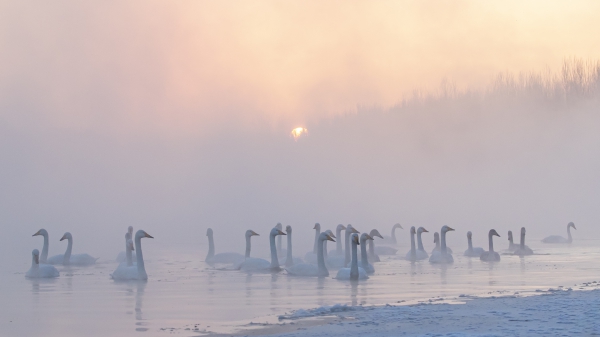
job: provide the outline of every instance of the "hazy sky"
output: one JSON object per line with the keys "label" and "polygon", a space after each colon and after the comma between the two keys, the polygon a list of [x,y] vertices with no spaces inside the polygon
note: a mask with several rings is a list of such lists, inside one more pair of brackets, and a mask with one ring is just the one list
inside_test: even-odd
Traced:
{"label": "hazy sky", "polygon": [[[518,107],[522,115],[497,113],[481,119],[477,113],[487,109],[460,104],[452,118],[431,115],[432,105],[422,116],[373,123],[371,129],[357,130],[360,120],[331,119],[365,106],[388,109],[417,90],[432,92],[445,80],[461,89],[482,89],[499,73],[559,71],[564,58],[600,59],[600,1],[143,1],[64,2],[0,1],[0,212],[4,217],[1,226],[17,232],[25,250],[31,249],[31,234],[45,226],[58,238],[66,229],[115,239],[113,247],[121,248],[121,234],[129,223],[158,231],[165,237],[168,230],[202,236],[207,226],[233,226],[241,232],[251,225],[264,231],[279,221],[308,227],[294,232],[309,239],[313,222],[327,222],[327,226],[357,221],[389,224],[405,220],[440,225],[447,219],[476,222],[512,212],[528,219],[539,219],[547,208],[544,220],[556,219],[557,228],[579,212],[588,220],[597,214],[585,213],[586,205],[597,201],[592,191],[599,183],[592,173],[599,165],[588,156],[599,148],[592,127],[599,119],[587,113],[566,121]],[[288,136],[292,128],[301,125],[309,128],[311,142],[294,142]],[[566,193],[567,186],[581,186],[586,192],[581,195]],[[562,171],[558,161],[572,161],[573,171]],[[555,171],[544,171],[551,162]],[[346,124],[354,133],[343,132]]]}

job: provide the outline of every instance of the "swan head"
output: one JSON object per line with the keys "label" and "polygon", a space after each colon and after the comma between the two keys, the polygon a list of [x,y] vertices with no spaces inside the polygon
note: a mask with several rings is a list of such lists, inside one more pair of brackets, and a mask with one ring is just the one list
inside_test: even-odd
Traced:
{"label": "swan head", "polygon": [[366,233],[363,233],[360,238],[360,241],[365,242],[367,241],[365,240],[373,240],[373,236],[372,238],[369,234]]}
{"label": "swan head", "polygon": [[393,226],[393,229],[396,228],[404,229],[403,228],[399,223],[397,223]]}
{"label": "swan head", "polygon": [[[491,229],[489,232],[490,237],[491,236],[495,236],[500,237],[500,236],[495,229]],[[522,228],[522,233],[524,230],[524,228]]]}
{"label": "swan head", "polygon": [[70,232],[66,232],[61,238],[59,241],[64,241],[62,240],[68,239],[66,240],[71,239],[72,241],[72,236]]}
{"label": "swan head", "polygon": [[213,236],[213,232],[212,228],[208,228],[206,234],[206,236],[210,236],[209,237]]}
{"label": "swan head", "polygon": [[512,231],[509,230],[508,233],[508,239],[510,242],[513,238],[513,235]]}
{"label": "swan head", "polygon": [[332,231],[331,230],[328,230],[324,232],[326,233],[330,236],[335,239],[336,237]]}
{"label": "swan head", "polygon": [[434,243],[438,243],[439,241],[439,234],[440,233],[436,232],[434,234]]}
{"label": "swan head", "polygon": [[45,229],[41,229],[39,230],[34,234],[31,236],[40,236],[38,235],[47,236],[48,234],[48,233]]}
{"label": "swan head", "polygon": [[467,236],[470,240],[472,237],[472,232],[470,231],[467,232]]}
{"label": "swan head", "polygon": [[349,232],[351,234],[356,233],[356,234],[360,233],[359,231],[354,228],[350,223],[346,228],[347,232]]}
{"label": "swan head", "polygon": [[354,233],[351,236],[351,242],[357,244],[355,245],[360,245],[359,241],[359,237],[358,234]]}
{"label": "swan head", "polygon": [[573,227],[571,228],[577,229],[575,226],[575,224],[573,222],[569,222],[568,225],[568,227]]}
{"label": "swan head", "polygon": [[526,234],[526,230],[525,227],[522,227],[521,230],[521,235],[525,235]]}
{"label": "swan head", "polygon": [[315,223],[314,227],[312,228],[318,231],[322,230],[321,229],[321,225],[319,223]]}
{"label": "swan head", "polygon": [[38,249],[34,249],[33,251],[32,249],[32,257],[35,264],[39,264],[39,251]]}
{"label": "swan head", "polygon": [[252,230],[247,230],[245,234],[246,237],[259,236],[259,234]]}
{"label": "swan head", "polygon": [[415,226],[411,226],[410,230],[410,234],[416,234],[416,230]]}
{"label": "swan head", "polygon": [[383,236],[379,233],[377,229],[373,229],[369,234],[371,237],[376,238],[374,237],[379,237],[379,238],[383,239]]}
{"label": "swan head", "polygon": [[274,236],[272,237],[279,235],[285,235],[287,234],[282,231],[276,228],[273,228],[270,233],[270,236]]}
{"label": "swan head", "polygon": [[131,234],[132,233],[127,232],[125,235],[126,242],[131,239],[132,239]]}
{"label": "swan head", "polygon": [[336,228],[336,231],[346,230],[346,226],[342,225],[343,224],[338,224]]}
{"label": "swan head", "polygon": [[445,225],[445,226],[442,227],[441,232],[441,233],[445,233],[449,231],[454,231],[454,229],[450,227]]}
{"label": "swan head", "polygon": [[154,238],[154,237],[150,235],[146,232],[143,230],[138,230],[136,233],[135,238]]}
{"label": "swan head", "polygon": [[426,232],[430,232],[423,227],[419,227],[417,231],[418,235],[419,234]]}
{"label": "swan head", "polygon": [[289,225],[287,225],[286,228],[286,232],[287,234],[291,234],[292,232],[292,227]]}
{"label": "swan head", "polygon": [[321,241],[326,241],[324,240],[335,242],[336,242],[332,236],[327,232],[331,232],[329,231],[327,231],[320,234],[319,239]]}
{"label": "swan head", "polygon": [[281,223],[276,223],[278,224],[274,227],[280,230],[284,229],[283,228],[283,227]]}

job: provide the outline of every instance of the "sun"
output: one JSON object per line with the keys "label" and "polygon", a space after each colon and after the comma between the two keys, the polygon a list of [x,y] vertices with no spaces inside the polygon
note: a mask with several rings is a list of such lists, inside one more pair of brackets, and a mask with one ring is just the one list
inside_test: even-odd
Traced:
{"label": "sun", "polygon": [[291,136],[295,139],[293,140],[298,140],[298,138],[304,135],[308,134],[308,130],[306,128],[300,127],[295,127],[291,132]]}

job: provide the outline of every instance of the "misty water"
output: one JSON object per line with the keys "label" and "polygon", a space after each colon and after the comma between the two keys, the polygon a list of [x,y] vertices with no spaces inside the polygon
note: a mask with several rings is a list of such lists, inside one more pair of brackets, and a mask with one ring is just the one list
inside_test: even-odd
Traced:
{"label": "misty water", "polygon": [[[537,255],[521,258],[504,254],[500,263],[491,264],[461,256],[467,245],[453,245],[455,264],[447,266],[432,265],[426,261],[412,263],[402,259],[409,247],[402,245],[397,255],[382,257],[382,263],[375,263],[376,273],[368,280],[353,284],[333,279],[334,273],[326,279],[291,277],[284,272],[276,274],[247,274],[237,271],[215,270],[203,262],[204,247],[170,249],[165,247],[145,254],[146,266],[149,276],[148,282],[115,282],[108,277],[118,264],[108,259],[100,260],[94,267],[58,267],[61,273],[59,278],[51,280],[31,280],[23,277],[30,263],[27,257],[12,260],[2,269],[0,277],[3,281],[0,293],[0,329],[5,335],[116,336],[146,335],[150,336],[175,334],[183,336],[192,336],[210,332],[231,332],[241,329],[257,329],[264,323],[278,323],[278,315],[297,309],[337,304],[361,305],[402,304],[436,301],[441,297],[446,301],[461,295],[490,296],[521,294],[559,286],[570,287],[578,283],[597,280],[596,262],[600,257],[599,240],[579,240],[571,245],[545,245],[533,238],[528,242]],[[501,251],[507,242],[503,239],[496,241],[496,250]]]}

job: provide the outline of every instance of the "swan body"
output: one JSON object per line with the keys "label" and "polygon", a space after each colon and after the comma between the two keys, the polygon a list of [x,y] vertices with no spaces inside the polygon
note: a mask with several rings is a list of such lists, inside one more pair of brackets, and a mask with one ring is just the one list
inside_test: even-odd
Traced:
{"label": "swan body", "polygon": [[287,235],[277,228],[273,228],[270,232],[269,238],[271,254],[271,263],[266,260],[258,258],[246,258],[244,262],[241,264],[239,269],[242,271],[251,273],[256,272],[279,272],[281,269],[278,258],[276,248],[275,238],[279,235]]}
{"label": "swan body", "polygon": [[453,263],[453,258],[452,254],[446,245],[446,233],[449,231],[454,231],[454,229],[447,226],[443,226],[441,230],[441,239],[437,241],[442,243],[440,245],[440,250],[434,250],[429,258],[429,262],[435,264],[449,264]]}
{"label": "swan body", "polygon": [[369,234],[365,233],[364,233],[360,236],[361,256],[361,267],[365,270],[368,275],[372,274],[376,271],[375,270],[372,264],[370,264],[368,260],[367,247],[367,240],[372,241],[373,241],[373,239]]}
{"label": "swan body", "polygon": [[563,238],[565,237],[555,235],[546,237],[541,241],[544,243],[553,243],[568,244],[572,243],[572,236],[570,230],[571,227],[575,229],[577,229],[576,228],[573,222],[569,222],[567,226],[567,230],[568,238]]}
{"label": "swan body", "polygon": [[424,260],[429,258],[429,255],[425,250],[423,246],[422,239],[422,233],[426,232],[430,232],[423,227],[419,227],[417,231],[417,241],[418,245],[417,247],[416,256],[417,260]]}
{"label": "swan body", "polygon": [[493,246],[493,236],[497,236],[500,237],[496,230],[492,229],[489,232],[488,236],[489,240],[489,250],[482,253],[480,257],[480,260],[486,262],[499,262],[500,260],[500,255],[496,252],[494,251]]}
{"label": "swan body", "polygon": [[67,248],[65,254],[61,254],[50,257],[47,261],[48,264],[57,265],[62,264],[62,265],[85,266],[95,264],[97,259],[88,254],[72,254],[73,239],[71,233],[66,232],[59,241],[68,240]]}
{"label": "swan body", "polygon": [[467,234],[468,244],[468,249],[465,251],[464,256],[471,257],[480,257],[484,253],[484,249],[480,247],[473,247],[472,242],[472,232],[468,230]]}
{"label": "swan body", "polygon": [[25,277],[30,278],[57,278],[60,274],[59,272],[54,266],[46,264],[39,264],[39,251],[35,248],[32,252],[32,265],[30,269],[26,272]]}
{"label": "swan body", "polygon": [[[440,236],[438,232],[435,232],[434,235],[434,242],[436,245],[436,246],[432,251],[432,255],[435,251],[439,251],[441,250],[440,237]],[[453,254],[453,252],[451,248],[450,247],[446,247],[447,251],[449,254]]]}
{"label": "swan body", "polygon": [[367,272],[362,268],[358,266],[357,246],[359,245],[359,239],[358,234],[354,233],[351,236],[352,252],[352,259],[350,268],[343,268],[338,271],[335,278],[339,280],[364,280],[368,279]]}
{"label": "swan body", "polygon": [[134,249],[134,244],[130,236],[130,232],[125,235],[129,238],[126,243],[126,252],[125,250],[126,259],[123,263],[122,261],[117,268],[111,275],[113,278],[120,279],[126,279],[128,275],[129,271],[129,267],[133,266],[132,252]]}
{"label": "swan body", "polygon": [[[215,254],[215,248],[212,228],[208,228],[206,236],[208,237],[209,243],[209,250],[205,260],[210,266],[221,265],[231,265],[238,266],[245,260],[245,256],[239,253],[230,252]],[[246,249],[249,250],[249,240],[247,236]],[[259,235],[251,231],[255,234],[252,235]]]}
{"label": "swan body", "polygon": [[379,233],[377,229],[373,229],[369,234],[369,236],[373,238],[373,240],[369,240],[368,243],[368,250],[369,248],[368,255],[368,261],[371,263],[380,262],[380,260],[379,256],[375,251],[375,247],[374,238],[376,237],[383,238],[383,236]]}
{"label": "swan body", "polygon": [[[127,258],[127,248],[126,250],[119,253],[116,259],[116,262],[122,263],[120,262],[126,262]],[[127,234],[129,234],[129,239],[132,239],[133,237],[133,227],[129,225]],[[134,252],[132,257],[135,261],[135,254]],[[128,239],[126,237],[126,247],[127,245],[127,241]]]}
{"label": "swan body", "polygon": [[321,225],[318,223],[316,223],[313,228],[315,231],[315,235],[313,249],[311,252],[307,252],[305,255],[304,260],[309,263],[316,264],[317,264],[317,254],[318,238],[321,232]]}
{"label": "swan body", "polygon": [[[397,245],[397,240],[396,235],[395,233],[397,228],[403,229],[403,227],[398,223],[396,223],[392,228],[390,236],[383,236],[383,238],[381,241],[382,244],[387,245]],[[394,251],[394,254],[387,254],[390,255],[394,255],[395,253]]]}
{"label": "swan body", "polygon": [[39,257],[39,263],[43,264],[47,264],[48,253],[49,249],[49,236],[48,232],[44,229],[43,228],[39,230],[34,234],[31,236],[43,236],[44,241],[41,255]]}
{"label": "swan body", "polygon": [[521,227],[521,240],[519,246],[520,247],[516,249],[513,254],[515,255],[522,256],[533,255],[533,250],[526,246],[525,243],[525,237],[526,231],[525,227]]}
{"label": "swan body", "polygon": [[415,241],[416,230],[414,226],[413,225],[410,229],[411,244],[411,248],[407,253],[405,257],[406,260],[411,261],[413,262],[417,260],[416,252],[417,252]]}
{"label": "swan body", "polygon": [[318,257],[318,261],[317,265],[305,263],[297,264],[291,266],[286,268],[287,273],[294,276],[317,277],[325,277],[330,275],[325,264],[325,260],[324,255],[325,249],[324,244],[327,241],[331,241],[336,242],[333,238],[330,233],[324,232],[319,235],[318,242],[319,244],[317,253]]}
{"label": "swan body", "polygon": [[374,249],[375,254],[384,256],[387,255],[396,255],[398,249],[393,248],[388,246],[376,246]]}
{"label": "swan body", "polygon": [[148,279],[147,273],[145,269],[145,262],[144,264],[141,242],[141,238],[154,238],[142,230],[138,230],[136,233],[134,238],[136,254],[136,259],[137,263],[131,266],[127,266],[123,268],[117,273],[110,274],[114,280],[141,280],[143,281]]}

